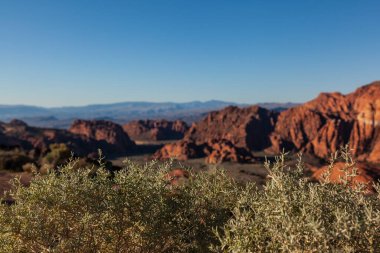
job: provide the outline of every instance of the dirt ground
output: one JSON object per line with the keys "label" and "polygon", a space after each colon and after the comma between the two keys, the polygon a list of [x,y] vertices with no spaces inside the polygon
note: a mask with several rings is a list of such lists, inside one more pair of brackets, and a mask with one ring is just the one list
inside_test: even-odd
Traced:
{"label": "dirt ground", "polygon": [[[273,161],[275,157],[261,152],[253,153],[256,159],[256,161],[252,163],[241,164],[232,162],[225,162],[221,164],[209,164],[205,163],[205,158],[193,159],[185,161],[174,161],[174,167],[189,168],[193,169],[196,172],[206,172],[217,169],[224,169],[229,176],[242,183],[250,181],[256,182],[259,185],[264,185],[268,174],[268,172],[264,166],[264,163],[266,159]],[[121,157],[114,157],[109,160],[116,166],[123,167],[123,160],[128,159],[139,164],[143,164],[151,160],[153,153],[168,141],[163,142],[139,142],[137,147],[132,154]],[[32,177],[32,174],[25,172],[20,172],[0,171],[0,197],[4,196],[4,192],[11,190],[11,184],[8,182],[15,177],[19,177],[21,181],[24,185],[28,185]],[[305,164],[305,176],[311,176],[311,167],[319,167],[326,164],[317,159],[304,155],[302,160]],[[297,154],[292,154],[288,156],[288,165],[293,167],[297,160]]]}
{"label": "dirt ground", "polygon": [[[209,164],[205,163],[205,158],[193,159],[185,161],[174,161],[174,167],[190,168],[197,172],[204,171],[210,171],[216,169],[224,169],[229,176],[240,182],[255,181],[259,186],[264,184],[268,174],[268,170],[263,166],[266,159],[274,161],[275,157],[261,152],[253,153],[256,158],[256,161],[252,163],[244,163],[226,162],[219,164]],[[151,160],[153,152],[142,154],[138,154],[111,159],[111,161],[115,166],[123,167],[123,161],[127,159],[140,164],[143,164]],[[305,168],[305,176],[310,176],[311,172],[310,168],[314,166],[319,167],[322,163],[317,159],[306,156],[304,156]],[[290,166],[295,164],[297,156],[295,154],[288,156]],[[160,144],[154,143],[155,146]]]}

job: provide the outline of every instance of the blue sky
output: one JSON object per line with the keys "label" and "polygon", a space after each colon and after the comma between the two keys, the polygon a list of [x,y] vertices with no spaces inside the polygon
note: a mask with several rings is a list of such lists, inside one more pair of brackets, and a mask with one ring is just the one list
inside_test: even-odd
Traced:
{"label": "blue sky", "polygon": [[173,101],[177,102],[214,99],[248,103],[265,102],[307,101],[322,91],[339,91],[347,93],[364,84],[380,79],[380,1],[360,0],[279,0],[275,1],[253,0],[249,1],[199,0],[143,0],[127,1],[67,0],[63,1],[43,0],[0,0],[0,104],[29,104],[47,106],[78,105],[127,101]]}

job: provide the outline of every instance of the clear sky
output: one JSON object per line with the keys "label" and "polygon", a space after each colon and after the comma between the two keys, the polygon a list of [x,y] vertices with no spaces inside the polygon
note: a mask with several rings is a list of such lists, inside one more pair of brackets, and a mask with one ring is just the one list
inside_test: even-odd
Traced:
{"label": "clear sky", "polygon": [[74,105],[128,101],[183,101],[216,99],[247,103],[266,102],[307,101],[322,91],[339,91],[347,93],[364,84],[380,79],[380,0],[272,0],[137,0],[131,1],[101,0],[0,0],[0,104],[27,104],[49,106]]}

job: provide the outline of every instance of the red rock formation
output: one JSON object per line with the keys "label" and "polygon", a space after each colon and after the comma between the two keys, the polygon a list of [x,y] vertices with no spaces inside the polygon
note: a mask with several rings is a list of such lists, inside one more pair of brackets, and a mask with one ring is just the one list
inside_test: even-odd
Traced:
{"label": "red rock formation", "polygon": [[214,143],[211,143],[206,152],[207,156],[206,159],[206,163],[215,164],[228,161],[244,163],[253,161],[253,157],[252,154],[245,149],[243,148],[238,148],[231,143],[230,141],[223,140],[221,141],[214,141]]}
{"label": "red rock formation", "polygon": [[273,131],[277,115],[277,113],[272,112],[260,107],[256,106],[241,108],[234,106],[229,106],[222,110],[209,113],[203,120],[193,125],[187,133],[184,138],[185,139],[194,141],[198,145],[206,143],[212,143],[216,141],[227,140],[231,142],[235,147],[244,148],[248,150],[261,150],[269,146],[270,144],[269,134]]}
{"label": "red rock formation", "polygon": [[124,154],[130,150],[135,144],[123,130],[121,126],[112,122],[108,121],[100,120],[75,120],[69,130],[69,132],[85,137],[85,139],[90,140],[94,140],[99,141],[104,143],[106,148],[110,152],[114,152],[118,154]]}
{"label": "red rock formation", "polygon": [[380,158],[380,135],[379,130],[377,130],[377,134],[374,136],[372,144],[372,148],[367,157],[368,161],[377,162],[379,162]]}
{"label": "red rock formation", "polygon": [[159,150],[153,155],[153,158],[158,159],[165,159],[174,158],[180,160],[186,160],[194,158],[204,157],[205,155],[205,147],[200,145],[196,145],[194,142],[190,142],[185,140],[181,140],[176,142],[175,143],[167,144]]}
{"label": "red rock formation", "polygon": [[167,174],[165,175],[165,179],[168,180],[168,183],[173,186],[179,185],[183,184],[189,179],[190,175],[188,171],[179,168],[175,168],[177,169],[174,169]]}
{"label": "red rock formation", "polygon": [[277,121],[274,133],[271,134],[272,148],[275,152],[280,152],[282,149],[307,152],[321,158],[325,158],[335,151],[341,146],[349,143],[358,159],[374,162],[380,162],[379,132],[380,130],[380,82],[375,82],[371,84],[361,87],[354,92],[345,96],[339,93],[324,93],[315,99],[303,105],[285,111],[280,114]]}
{"label": "red rock formation", "polygon": [[72,128],[72,132],[66,130],[32,127],[21,121],[14,120],[9,123],[0,123],[0,147],[3,149],[12,149],[17,148],[25,151],[29,153],[31,157],[38,160],[49,151],[51,144],[56,144],[63,143],[74,153],[79,156],[86,156],[95,152],[99,149],[102,149],[104,154],[108,156],[125,154],[128,149],[134,145],[123,131],[121,127],[112,123],[104,122],[89,122],[77,121]]}
{"label": "red rock formation", "polygon": [[33,157],[37,158],[48,151],[50,144],[59,143],[65,143],[72,151],[78,155],[83,156],[87,155],[88,153],[96,151],[96,148],[100,143],[94,140],[90,141],[84,139],[80,136],[72,134],[65,130],[52,129],[32,127],[21,121],[18,120],[14,120],[9,123],[0,123],[0,146],[3,148],[18,148],[32,153]]}
{"label": "red rock formation", "polygon": [[137,140],[170,140],[179,139],[183,138],[184,134],[188,129],[188,127],[186,123],[182,121],[178,120],[174,121],[160,120],[139,120],[137,121],[132,121],[122,126],[124,130],[132,139]]}
{"label": "red rock formation", "polygon": [[[208,156],[207,162],[215,162],[225,160],[239,160],[232,150],[241,148],[247,151],[269,151],[278,153],[284,149],[290,151],[302,151],[323,159],[327,158],[331,153],[336,151],[342,146],[349,143],[357,158],[362,161],[367,161],[376,163],[380,162],[380,82],[376,82],[362,87],[347,96],[339,93],[322,93],[315,99],[302,105],[291,108],[278,114],[269,111],[256,106],[244,108],[228,107],[222,110],[210,113],[206,118],[192,126],[186,134],[183,140],[186,141],[186,147],[193,145],[206,147],[206,153],[199,152],[200,156]],[[181,157],[186,158],[186,151],[180,149],[185,143],[180,144],[170,144],[171,150],[175,145],[177,153],[181,154]],[[167,152],[160,157],[170,156],[171,152]],[[229,140],[230,144],[222,143]],[[168,146],[162,149],[167,150]]]}
{"label": "red rock formation", "polygon": [[353,128],[349,139],[351,146],[354,150],[356,155],[360,156],[364,159],[368,159],[368,161],[376,162],[380,162],[379,141],[380,143],[380,82],[375,82],[375,83],[359,88],[356,92],[352,93],[347,96],[347,100],[352,104],[352,110],[355,111]]}
{"label": "red rock formation", "polygon": [[[335,166],[330,170],[328,166],[325,166],[319,169],[314,172],[312,178],[317,179],[315,180],[321,181],[327,179],[332,183],[343,183],[346,179],[352,187],[356,187],[360,184],[364,184],[368,191],[374,190],[372,186],[374,180],[367,172],[366,168],[364,164],[357,164],[354,166],[348,166],[343,162],[339,162],[333,165]],[[356,171],[354,177],[354,168]]]}
{"label": "red rock formation", "polygon": [[273,131],[277,113],[271,112],[265,109],[255,106],[244,108],[240,108],[235,106],[231,106],[219,111],[211,112],[201,121],[193,125],[186,134],[183,140],[173,144],[167,144],[155,154],[155,158],[166,158],[175,157],[182,160],[186,159],[206,156],[206,162],[211,163],[216,163],[224,161],[229,161],[246,162],[252,160],[251,150],[262,150],[270,145],[269,134]]}

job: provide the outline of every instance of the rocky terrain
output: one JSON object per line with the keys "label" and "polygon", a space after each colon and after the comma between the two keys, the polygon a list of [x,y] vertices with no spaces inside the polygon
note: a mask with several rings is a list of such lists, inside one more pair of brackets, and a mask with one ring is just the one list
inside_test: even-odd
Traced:
{"label": "rocky terrain", "polygon": [[172,140],[181,139],[183,138],[185,133],[189,128],[187,124],[183,121],[179,120],[172,121],[162,120],[138,120],[136,121],[132,121],[128,123],[123,125],[124,130],[133,140],[146,141]]}
{"label": "rocky terrain", "polygon": [[[347,180],[352,186],[356,187],[360,184],[365,185],[368,190],[371,191],[373,190],[372,184],[374,180],[374,178],[378,179],[379,175],[371,173],[377,171],[372,171],[367,167],[363,164],[359,163],[354,166],[348,166],[343,162],[339,162],[334,165],[334,167],[330,169],[327,165],[320,168],[314,168],[314,172],[311,178],[318,180],[322,180],[327,174],[329,171],[329,176],[327,177],[330,182],[337,183],[342,183],[343,180]],[[347,177],[346,174],[347,171],[349,175],[354,173],[354,171],[354,167],[357,171],[355,173],[358,175],[351,177]]]}
{"label": "rocky terrain", "polygon": [[98,149],[102,149],[105,156],[121,155],[125,155],[134,148],[134,143],[123,130],[121,126],[111,122],[103,121],[83,121],[79,120],[74,123],[69,130],[65,130],[33,127],[29,126],[24,122],[19,120],[13,120],[8,123],[0,123],[0,163],[1,169],[7,169],[15,171],[31,170],[30,164],[34,164],[39,167],[48,164],[52,166],[58,165],[58,162],[63,162],[71,156],[71,152],[75,156],[85,158],[97,158]]}
{"label": "rocky terrain", "polygon": [[339,93],[322,93],[314,100],[281,112],[275,112],[256,106],[244,108],[234,107],[228,107],[222,110],[209,113],[204,119],[194,124],[187,133],[182,140],[165,146],[154,155],[155,158],[162,159],[173,157],[180,159],[185,159],[205,157],[207,162],[215,163],[228,160],[233,161],[251,161],[252,152],[261,151],[271,154],[283,151],[281,150],[307,153],[321,159],[326,160],[332,152],[337,151],[342,145],[349,144],[356,158],[362,162],[380,163],[380,82],[375,82],[358,89],[354,92],[347,95]]}
{"label": "rocky terrain", "polygon": [[69,129],[69,132],[79,136],[83,139],[90,142],[94,140],[98,142],[97,147],[106,150],[106,154],[113,155],[121,155],[125,154],[133,149],[136,144],[131,140],[126,132],[124,132],[123,128],[119,125],[110,121],[98,120],[75,120]]}
{"label": "rocky terrain", "polygon": [[153,156],[159,159],[174,157],[178,159],[186,159],[200,157],[206,157],[207,162],[214,163],[225,161],[231,161],[240,162],[251,161],[253,158],[249,151],[262,150],[271,146],[269,135],[273,132],[278,113],[256,106],[241,108],[235,106],[231,106],[219,111],[211,112],[201,121],[194,123],[181,141],[171,144],[166,145]]}
{"label": "rocky terrain", "polygon": [[[360,181],[380,178],[380,82],[374,82],[346,95],[339,93],[322,93],[316,98],[304,104],[281,110],[275,109],[271,110],[256,106],[241,107],[231,106],[207,114],[203,119],[196,122],[189,127],[184,121],[152,120],[143,120],[133,121],[122,126],[113,122],[104,120],[75,120],[67,130],[60,129],[33,127],[20,120],[13,120],[8,123],[0,122],[0,167],[7,170],[22,171],[32,171],[31,163],[40,167],[44,164],[54,167],[69,158],[72,152],[77,156],[93,161],[97,156],[98,149],[102,149],[104,155],[114,161],[118,161],[126,156],[144,160],[154,158],[161,159],[174,158],[184,161],[196,161],[196,166],[204,168],[202,164],[213,164],[226,163],[230,167],[240,164],[238,176],[265,179],[265,173],[259,172],[257,164],[261,163],[265,156],[272,157],[284,150],[294,153],[301,151],[310,158],[310,168],[313,173],[329,159],[331,153],[337,151],[342,145],[349,144],[360,169]],[[321,171],[312,176],[318,180]],[[340,172],[333,172],[338,178]],[[272,108],[278,108],[276,104]]]}
{"label": "rocky terrain", "polygon": [[84,155],[93,151],[95,146],[97,146],[97,142],[94,140],[86,140],[80,136],[71,133],[65,130],[52,129],[46,128],[40,128],[28,126],[25,122],[18,120],[13,120],[8,123],[0,123],[0,144],[3,149],[10,149],[17,148],[27,152],[31,152],[36,156],[46,153],[49,149],[49,145],[57,143],[64,143],[75,153],[79,155]]}
{"label": "rocky terrain", "polygon": [[[106,158],[110,158],[116,154],[124,156],[129,152],[133,151],[135,144],[129,138],[120,125],[104,121],[76,121],[69,130],[65,130],[33,127],[29,126],[24,122],[19,120],[13,120],[8,123],[0,122],[0,197],[3,196],[4,192],[11,189],[10,179],[17,177],[21,177],[21,183],[27,186],[33,175],[36,171],[44,175],[47,171],[54,169],[67,163],[69,159],[73,158],[77,159],[76,166],[79,168],[98,166],[98,149],[101,149]],[[102,161],[110,171],[118,168],[106,160]]]}
{"label": "rocky terrain", "polygon": [[310,153],[320,158],[325,159],[342,145],[349,144],[357,159],[361,161],[374,162],[380,162],[380,82],[376,82],[362,87],[347,95],[336,93],[322,93],[315,99],[305,104],[285,111],[280,114],[276,123],[275,131],[270,135],[273,151],[278,152],[283,149],[294,151],[301,151]]}

